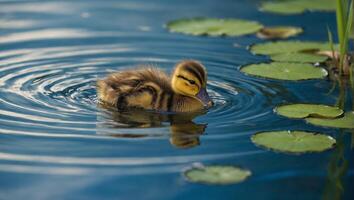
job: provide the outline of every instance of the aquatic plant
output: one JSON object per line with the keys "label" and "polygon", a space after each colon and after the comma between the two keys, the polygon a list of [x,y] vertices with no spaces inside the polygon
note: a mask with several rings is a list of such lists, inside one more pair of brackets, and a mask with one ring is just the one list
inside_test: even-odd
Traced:
{"label": "aquatic plant", "polygon": [[287,62],[304,63],[312,63],[323,62],[327,60],[328,58],[327,56],[311,54],[307,53],[282,53],[284,54],[280,54],[270,55],[271,60],[281,62]]}
{"label": "aquatic plant", "polygon": [[278,14],[289,15],[294,14],[298,14],[302,13],[306,11],[334,11],[335,9],[335,2],[332,0],[283,0],[281,1],[267,1],[261,4],[260,10],[263,11]]}
{"label": "aquatic plant", "polygon": [[264,39],[284,39],[295,36],[299,34],[303,33],[303,29],[301,27],[287,26],[273,26],[269,27],[264,27],[257,32],[257,37]]}
{"label": "aquatic plant", "polygon": [[311,117],[306,119],[307,122],[318,126],[330,127],[339,128],[343,128],[354,129],[354,113],[353,111],[349,111],[344,114],[344,117],[333,119],[327,119],[315,118]]}
{"label": "aquatic plant", "polygon": [[336,11],[337,31],[339,46],[339,52],[336,52],[333,47],[333,37],[331,32],[328,28],[328,36],[331,48],[331,56],[333,60],[332,63],[338,71],[339,75],[350,76],[351,82],[353,86],[353,66],[350,60],[353,56],[351,54],[349,47],[349,41],[351,34],[352,30],[353,18],[353,1],[351,0],[350,3],[346,0],[336,0]]}
{"label": "aquatic plant", "polygon": [[319,79],[324,78],[329,74],[326,70],[320,67],[316,67],[310,64],[306,63],[300,63],[278,62],[273,62],[271,63],[267,63],[253,64],[247,65],[241,68],[241,71],[249,75],[272,79],[292,81],[306,80],[311,79]]}
{"label": "aquatic plant", "polygon": [[262,132],[254,134],[251,138],[252,142],[257,145],[262,147],[276,151],[287,153],[294,153],[296,154],[312,152],[321,152],[333,148],[336,142],[336,140],[328,135],[309,132],[303,131],[272,131],[270,132]]}
{"label": "aquatic plant", "polygon": [[301,27],[287,26],[280,26],[264,27],[260,22],[242,19],[228,18],[230,19],[214,18],[198,17],[196,18],[186,18],[174,20],[169,22],[165,25],[167,29],[171,32],[181,33],[189,35],[199,36],[203,35],[212,36],[230,36],[234,37],[257,33],[257,37],[264,39],[283,39],[298,35],[304,31]]}
{"label": "aquatic plant", "polygon": [[287,104],[289,105],[284,105],[278,106],[273,110],[278,114],[286,117],[293,118],[302,118],[311,117],[330,118],[334,118],[338,117],[343,114],[343,110],[336,107],[326,105],[314,104]]}
{"label": "aquatic plant", "polygon": [[181,19],[168,22],[166,26],[171,32],[175,32],[187,34],[192,35],[199,35],[220,36],[239,36],[254,33],[261,29],[263,26],[259,22],[247,20],[239,19],[230,19],[208,18],[190,18],[188,19]]}
{"label": "aquatic plant", "polygon": [[216,184],[220,185],[233,184],[242,182],[248,178],[252,174],[250,170],[246,169],[239,168],[234,166],[228,166],[216,165],[204,166],[200,165],[202,166],[195,166],[192,168],[185,171],[184,175],[187,179],[188,181],[207,184]]}
{"label": "aquatic plant", "polygon": [[269,42],[252,45],[250,48],[251,52],[255,54],[268,55],[291,53],[307,52],[326,51],[331,50],[330,45],[330,43],[326,43],[313,41],[305,41],[291,40],[289,41],[283,41]]}
{"label": "aquatic plant", "polygon": [[[333,48],[333,37],[331,32],[328,27],[328,35],[332,50],[332,63],[339,72],[338,82],[339,90],[339,96],[336,103],[340,108],[344,109],[347,97],[347,85],[344,77],[349,75],[349,78],[351,90],[351,94],[354,95],[354,83],[353,76],[354,64],[349,62],[353,58],[353,54],[350,52],[349,43],[350,37],[353,37],[353,1],[348,2],[348,0],[336,0],[336,15],[338,39],[340,47],[339,56],[338,55]],[[344,132],[342,129],[340,133],[336,138],[338,142],[336,148],[331,157],[332,157],[328,167],[328,179],[326,185],[325,193],[323,199],[342,199],[344,185],[343,178],[347,173],[349,164],[344,151],[345,144],[344,139]],[[354,148],[354,111],[349,111],[345,113],[344,117],[336,119],[322,119],[310,118],[306,119],[307,122],[315,125],[328,127],[347,128],[352,129],[351,134],[351,148]],[[354,110],[354,101],[352,97],[351,103],[352,105],[352,110]]]}

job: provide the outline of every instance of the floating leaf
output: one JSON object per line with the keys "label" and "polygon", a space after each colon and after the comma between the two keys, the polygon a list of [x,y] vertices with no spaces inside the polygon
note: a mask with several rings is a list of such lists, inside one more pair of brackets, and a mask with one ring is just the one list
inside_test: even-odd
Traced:
{"label": "floating leaf", "polygon": [[290,80],[294,81],[297,80],[316,79],[323,78],[327,76],[328,74],[326,70],[322,68],[313,66],[309,64],[297,63],[290,63],[275,62],[271,63],[267,63],[253,64],[242,67],[241,71],[247,74],[261,77],[274,79],[285,80]]}
{"label": "floating leaf", "polygon": [[194,168],[190,169],[185,172],[185,176],[189,181],[194,182],[209,184],[231,184],[238,183],[243,181],[251,175],[251,171],[244,169],[239,168],[232,166],[204,166],[206,167],[202,167]]}
{"label": "floating leaf", "polygon": [[266,2],[261,5],[261,10],[263,11],[270,12],[278,14],[296,14],[301,13],[307,10],[314,11],[335,11],[336,6],[334,0],[286,0],[284,1],[272,1]]}
{"label": "floating leaf", "polygon": [[193,18],[189,19],[183,19],[172,21],[167,24],[167,28],[172,32],[185,33],[183,34],[199,35],[222,36],[222,35],[233,36],[237,36],[254,33],[261,29],[262,25],[258,22],[238,19],[229,19],[207,18]]}
{"label": "floating leaf", "polygon": [[266,2],[262,4],[260,10],[262,11],[274,13],[279,14],[296,14],[304,12],[305,10],[302,6],[296,5],[289,5],[290,2]]}
{"label": "floating leaf", "polygon": [[278,41],[276,42],[270,42],[253,45],[251,48],[251,51],[256,54],[260,54],[269,55],[277,54],[292,53],[305,51],[316,50],[320,51],[325,50],[331,50],[330,45],[329,43],[314,42],[306,41]]}
{"label": "floating leaf", "polygon": [[281,54],[271,55],[271,59],[274,61],[283,62],[291,62],[308,63],[312,63],[323,62],[327,60],[329,58],[326,56],[319,55],[304,53],[283,53],[285,54]]}
{"label": "floating leaf", "polygon": [[291,37],[299,34],[303,32],[303,29],[299,27],[285,26],[278,26],[274,27],[265,27],[260,30],[257,32],[257,36],[260,38],[267,39],[274,39],[279,38],[283,39]]}
{"label": "floating leaf", "polygon": [[338,107],[334,107],[325,105],[313,104],[291,104],[289,105],[285,105],[279,106],[275,108],[275,112],[279,114],[280,115],[291,118],[305,118],[310,116],[315,117],[330,118],[334,118],[339,116],[343,114],[343,110],[339,109]]}
{"label": "floating leaf", "polygon": [[296,153],[316,152],[320,152],[331,148],[335,145],[336,141],[331,137],[326,135],[302,131],[275,131],[273,132],[263,132],[255,134],[251,138],[252,142],[257,145],[277,151],[283,152]]}
{"label": "floating leaf", "polygon": [[354,112],[352,111],[348,112],[346,112],[342,118],[330,119],[311,118],[307,118],[306,121],[309,123],[316,125],[327,127],[343,128],[354,129]]}

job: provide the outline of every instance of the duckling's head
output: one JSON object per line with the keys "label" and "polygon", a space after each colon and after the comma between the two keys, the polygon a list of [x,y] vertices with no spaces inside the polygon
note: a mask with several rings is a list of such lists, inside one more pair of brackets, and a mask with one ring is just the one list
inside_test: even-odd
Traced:
{"label": "duckling's head", "polygon": [[204,66],[200,62],[190,60],[186,60],[181,62],[177,64],[172,76],[171,84],[174,91],[175,92],[182,95],[194,98],[201,102],[204,107],[211,107],[213,104],[208,94],[206,89],[207,79],[207,73]]}

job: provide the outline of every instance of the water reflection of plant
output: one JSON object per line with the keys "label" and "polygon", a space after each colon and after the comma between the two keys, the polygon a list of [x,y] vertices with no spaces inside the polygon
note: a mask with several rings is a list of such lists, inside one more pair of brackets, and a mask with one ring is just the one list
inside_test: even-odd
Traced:
{"label": "water reflection of plant", "polygon": [[337,139],[337,145],[333,153],[332,153],[328,167],[328,175],[327,180],[324,191],[324,195],[323,199],[328,200],[340,200],[344,191],[343,180],[348,170],[349,163],[347,158],[345,156],[345,148],[346,150],[344,139],[344,134],[346,133],[342,132],[337,136],[336,141]]}

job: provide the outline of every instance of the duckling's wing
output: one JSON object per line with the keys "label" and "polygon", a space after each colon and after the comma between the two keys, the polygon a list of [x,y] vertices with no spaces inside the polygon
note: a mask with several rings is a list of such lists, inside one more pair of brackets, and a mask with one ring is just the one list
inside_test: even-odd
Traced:
{"label": "duckling's wing", "polygon": [[135,79],[130,72],[120,72],[109,75],[106,79],[96,81],[97,82],[97,94],[99,99],[102,103],[107,104],[111,106],[116,106],[117,101],[119,96],[123,95],[124,94],[129,93],[140,83],[139,79]]}
{"label": "duckling's wing", "polygon": [[131,107],[147,109],[159,109],[161,100],[165,99],[166,94],[170,94],[172,91],[170,84],[170,79],[165,73],[160,70],[153,68],[143,68],[145,69],[140,69],[125,71],[114,73],[109,76],[104,80],[100,80],[97,84],[98,88],[98,96],[103,102],[116,107],[121,110]]}

